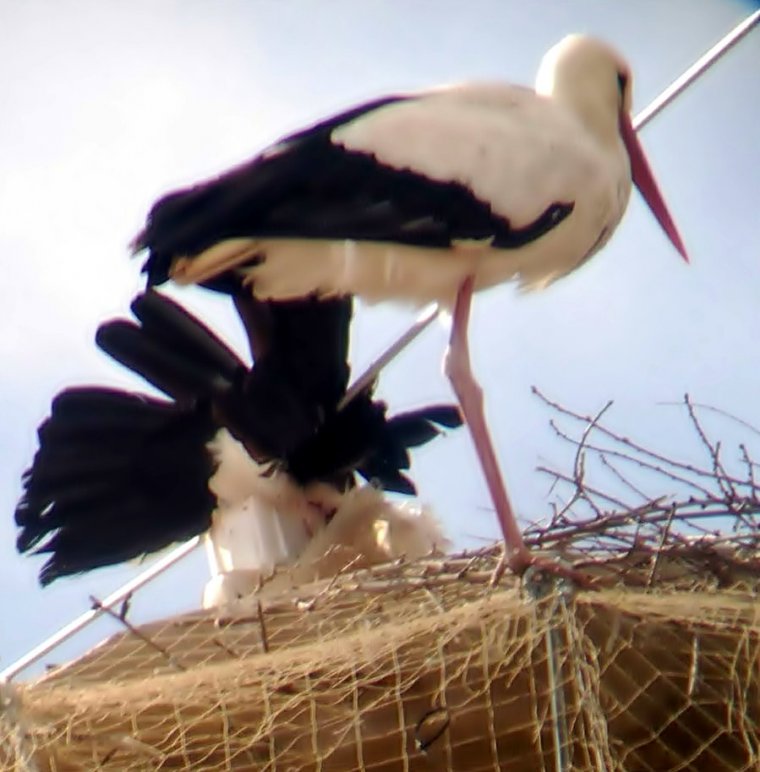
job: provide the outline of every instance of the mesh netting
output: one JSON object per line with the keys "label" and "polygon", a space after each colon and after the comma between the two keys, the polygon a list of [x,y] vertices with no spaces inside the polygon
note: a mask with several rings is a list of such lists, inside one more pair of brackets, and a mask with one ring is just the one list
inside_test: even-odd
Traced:
{"label": "mesh netting", "polygon": [[229,612],[193,613],[123,631],[77,660],[26,686],[6,687],[0,734],[4,768],[48,770],[246,769],[363,770],[531,770],[543,769],[614,770],[757,770],[760,766],[760,618],[753,588],[702,592],[661,584],[657,591],[622,587],[593,592],[564,592],[554,585],[529,595],[500,573],[498,550],[485,550],[475,554],[390,565],[341,576],[265,602],[252,601]]}

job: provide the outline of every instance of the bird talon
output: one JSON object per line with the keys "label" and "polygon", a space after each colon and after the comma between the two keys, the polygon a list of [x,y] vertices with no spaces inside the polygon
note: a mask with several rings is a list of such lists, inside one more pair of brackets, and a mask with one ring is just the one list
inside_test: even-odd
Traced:
{"label": "bird talon", "polygon": [[597,583],[595,578],[574,568],[559,558],[546,555],[536,555],[527,551],[517,554],[510,560],[510,567],[514,573],[521,577],[525,585],[535,588],[532,593],[541,597],[554,588],[564,590],[571,588],[594,589]]}

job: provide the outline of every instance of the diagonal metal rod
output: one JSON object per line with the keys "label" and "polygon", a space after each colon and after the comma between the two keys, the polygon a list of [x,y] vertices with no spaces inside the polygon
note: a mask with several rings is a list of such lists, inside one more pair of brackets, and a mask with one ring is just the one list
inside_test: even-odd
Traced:
{"label": "diagonal metal rod", "polygon": [[419,315],[413,324],[392,344],[379,355],[351,385],[338,405],[340,411],[371,383],[372,383],[384,367],[388,364],[424,331],[438,316],[440,310],[438,304],[433,303],[427,306]]}
{"label": "diagonal metal rod", "polygon": [[85,612],[0,672],[0,682],[12,680],[16,675],[43,657],[56,647],[74,635],[108,610],[124,601],[127,597],[162,573],[172,565],[182,559],[196,548],[200,542],[200,536],[196,536],[168,553],[134,578],[123,585],[104,599],[97,608],[92,608]]}
{"label": "diagonal metal rod", "polygon": [[570,748],[571,744],[564,685],[562,653],[563,645],[561,630],[570,616],[567,603],[573,588],[566,581],[555,576],[543,575],[540,570],[529,568],[523,578],[523,587],[534,602],[534,611],[536,623],[545,625],[544,642],[546,655],[547,685],[549,692],[549,716],[551,724],[552,742],[552,755],[554,772],[567,772],[571,769]]}
{"label": "diagonal metal rod", "polygon": [[[87,625],[103,613],[105,608],[110,608],[121,602],[130,594],[149,582],[195,549],[200,542],[200,536],[194,538],[174,549],[143,572],[110,595],[104,600],[100,609],[91,609],[81,615],[6,668],[0,672],[0,681],[9,681]],[[690,85],[702,75],[760,22],[760,11],[756,11],[738,25],[701,57],[634,118],[633,125],[639,131]],[[423,311],[413,325],[379,356],[370,365],[351,386],[340,405],[341,409],[376,377],[380,371],[422,333],[439,314],[438,306],[430,306]]]}
{"label": "diagonal metal rod", "polygon": [[711,48],[680,76],[675,80],[654,100],[633,119],[633,126],[637,131],[643,128],[682,92],[730,50],[760,22],[760,9],[749,16],[734,28]]}
{"label": "diagonal metal rod", "polygon": [[561,642],[558,627],[550,617],[545,634],[545,645],[546,649],[548,685],[551,692],[550,697],[550,712],[552,725],[553,747],[553,757],[556,772],[568,772],[570,768],[569,747],[570,743],[566,702],[561,676],[562,663],[560,657],[560,650]]}

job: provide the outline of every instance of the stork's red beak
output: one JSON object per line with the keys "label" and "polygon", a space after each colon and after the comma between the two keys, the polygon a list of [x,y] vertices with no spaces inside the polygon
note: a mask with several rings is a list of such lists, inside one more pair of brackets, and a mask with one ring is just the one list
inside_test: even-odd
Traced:
{"label": "stork's red beak", "polygon": [[685,247],[663,199],[637,137],[629,116],[624,113],[620,113],[620,129],[623,140],[629,155],[633,182],[639,190],[663,229],[677,250],[687,263],[689,259]]}

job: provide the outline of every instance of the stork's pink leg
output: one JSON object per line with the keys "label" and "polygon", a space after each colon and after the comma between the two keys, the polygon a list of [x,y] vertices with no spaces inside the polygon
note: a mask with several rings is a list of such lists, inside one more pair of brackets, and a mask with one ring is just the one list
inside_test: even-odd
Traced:
{"label": "stork's pink leg", "polygon": [[465,421],[470,431],[502,531],[507,553],[507,561],[511,569],[520,574],[533,562],[531,554],[524,542],[501,475],[485,418],[482,389],[473,376],[470,363],[468,337],[468,328],[474,281],[473,277],[468,277],[459,288],[454,309],[452,326],[446,362],[446,373],[458,398]]}
{"label": "stork's pink leg", "polygon": [[590,587],[597,584],[598,580],[553,559],[547,556],[534,556],[525,545],[500,472],[485,418],[482,389],[472,375],[469,355],[468,328],[474,281],[473,277],[468,277],[459,288],[454,309],[452,326],[446,362],[446,373],[458,398],[465,421],[469,428],[502,531],[506,549],[506,563],[517,575],[522,575],[528,567],[532,566],[552,574],[564,576],[579,586]]}

